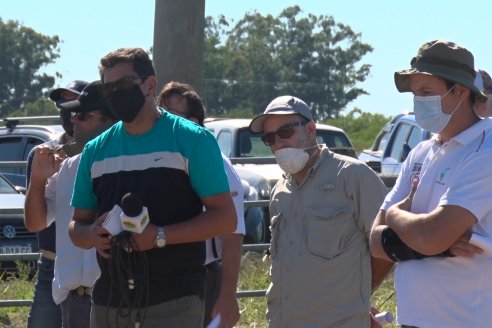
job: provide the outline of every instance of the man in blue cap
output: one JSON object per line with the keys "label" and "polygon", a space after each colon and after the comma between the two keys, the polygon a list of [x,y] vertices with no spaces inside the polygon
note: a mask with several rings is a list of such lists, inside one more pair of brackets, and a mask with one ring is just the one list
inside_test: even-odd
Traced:
{"label": "man in blue cap", "polygon": [[370,301],[371,290],[376,289],[390,268],[385,261],[371,258],[368,245],[370,230],[380,202],[384,199],[386,188],[374,171],[356,159],[333,153],[324,145],[318,145],[316,135],[316,125],[308,105],[301,99],[291,96],[280,96],[271,101],[263,113],[252,120],[249,127],[253,133],[261,133],[263,142],[270,148],[284,174],[272,191],[270,203],[271,229],[272,233],[270,250],[272,261],[270,273],[271,281],[267,294],[268,302],[268,319],[270,328],[297,327],[371,327]]}
{"label": "man in blue cap", "polygon": [[[90,326],[91,293],[93,284],[100,274],[96,259],[95,249],[89,250],[84,250],[74,246],[68,237],[67,229],[74,209],[69,206],[80,155],[76,155],[66,159],[59,155],[50,147],[38,147],[35,153],[31,175],[31,182],[26,195],[25,212],[26,220],[40,220],[46,227],[52,222],[56,222],[56,245],[57,253],[55,263],[55,276],[53,281],[52,292],[55,303],[61,305],[64,328],[86,328]],[[71,112],[71,120],[74,126],[73,136],[76,142],[82,146],[114,124],[116,120],[107,106],[99,90],[100,81],[96,81],[88,85],[76,100],[60,104],[61,109]]]}
{"label": "man in blue cap", "polygon": [[[25,225],[28,230],[38,232],[38,242],[41,255],[38,261],[38,269],[33,301],[33,304],[29,313],[28,322],[28,328],[61,327],[62,322],[61,311],[60,307],[54,303],[52,295],[52,283],[54,275],[54,261],[56,256],[55,245],[55,223],[46,228],[43,224],[42,225],[39,217],[32,217],[32,219],[25,219]],[[88,83],[84,81],[76,80],[71,82],[65,87],[54,89],[49,95],[51,100],[54,101],[59,111],[60,121],[65,132],[56,140],[42,145],[53,147],[66,144],[72,141],[73,129],[73,125],[70,120],[70,112],[66,110],[60,109],[59,105],[65,102],[77,99],[81,91],[85,88]],[[28,156],[27,161],[26,187],[29,187],[31,168],[36,147],[31,150]]]}

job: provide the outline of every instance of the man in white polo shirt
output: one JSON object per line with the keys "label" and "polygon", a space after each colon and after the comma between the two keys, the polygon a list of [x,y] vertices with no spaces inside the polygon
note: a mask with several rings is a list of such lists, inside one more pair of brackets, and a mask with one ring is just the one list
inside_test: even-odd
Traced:
{"label": "man in white polo shirt", "polygon": [[[70,200],[73,190],[74,182],[80,158],[79,154],[66,159],[51,147],[41,146],[36,149],[33,161],[31,179],[26,196],[25,209],[26,220],[31,221],[38,220],[40,225],[45,227],[56,221],[56,256],[54,268],[54,277],[52,285],[52,300],[61,306],[63,328],[89,328],[90,324],[91,296],[92,287],[100,273],[97,263],[95,249],[85,250],[74,246],[69,238],[67,229],[74,210],[70,205]],[[83,90],[78,98],[60,105],[62,109],[70,113],[73,126],[73,135],[75,142],[79,145],[78,149],[113,125],[116,121],[99,90],[100,82],[96,81],[91,83]],[[43,327],[49,327],[48,323]]]}
{"label": "man in white polo shirt", "polygon": [[[205,265],[207,269],[207,279],[205,297],[205,313],[203,326],[207,327],[214,318],[220,314],[221,327],[226,328],[233,327],[240,318],[239,306],[236,297],[236,292],[242,252],[242,241],[245,233],[244,210],[244,190],[240,179],[228,158],[223,153],[224,167],[226,172],[236,212],[237,227],[235,232],[213,238],[206,241],[206,254]],[[205,108],[201,99],[191,85],[178,82],[170,82],[163,87],[157,99],[158,106],[162,106],[169,112],[192,121],[204,128]]]}
{"label": "man in white polo shirt", "polygon": [[402,327],[436,328],[465,327],[489,327],[492,322],[492,261],[490,256],[467,242],[472,232],[492,240],[492,204],[491,200],[492,166],[486,165],[492,157],[492,120],[479,118],[475,112],[475,104],[486,101],[486,97],[474,84],[475,75],[473,54],[455,43],[439,40],[425,43],[411,61],[411,69],[395,72],[395,85],[400,92],[412,92],[414,96],[414,110],[417,122],[424,128],[437,134],[430,140],[422,142],[413,149],[404,163],[394,188],[387,196],[375,220],[371,234],[371,251],[373,256],[397,262],[394,278],[396,291],[398,324]]}

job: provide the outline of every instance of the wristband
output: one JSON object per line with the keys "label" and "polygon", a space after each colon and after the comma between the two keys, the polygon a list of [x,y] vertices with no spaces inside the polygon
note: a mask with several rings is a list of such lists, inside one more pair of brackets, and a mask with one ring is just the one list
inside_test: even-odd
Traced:
{"label": "wristband", "polygon": [[382,232],[381,241],[383,249],[388,257],[395,262],[411,260],[417,260],[430,257],[453,257],[449,249],[441,253],[433,255],[425,255],[416,251],[412,249],[404,243],[396,233],[390,228],[386,227]]}

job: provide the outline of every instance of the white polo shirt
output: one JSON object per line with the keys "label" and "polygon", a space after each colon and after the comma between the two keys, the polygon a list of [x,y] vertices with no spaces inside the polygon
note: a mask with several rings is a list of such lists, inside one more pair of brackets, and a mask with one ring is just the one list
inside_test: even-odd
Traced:
{"label": "white polo shirt", "polygon": [[[232,198],[233,198],[234,205],[236,212],[237,224],[236,231],[233,233],[244,235],[245,233],[244,210],[244,192],[241,180],[232,165],[229,159],[222,154],[225,170],[227,175]],[[206,256],[205,265],[222,258],[222,242],[221,237],[216,237],[206,241]]]}
{"label": "white polo shirt", "polygon": [[[414,175],[419,177],[420,181],[413,200],[411,211],[415,213],[429,213],[438,206],[449,205],[459,206],[468,210],[476,217],[477,223],[473,226],[472,231],[492,240],[492,119],[484,119],[443,144],[434,139],[420,143],[410,154],[402,166],[402,170],[394,188],[387,196],[381,208],[385,211],[392,205],[408,196]],[[398,324],[436,328],[465,327],[489,327],[492,323],[492,256],[480,255],[470,259],[461,257],[445,258],[430,258],[399,262],[394,274],[397,303]]]}
{"label": "white polo shirt", "polygon": [[47,218],[48,222],[56,219],[56,247],[57,251],[56,255],[54,273],[54,279],[52,285],[52,292],[55,303],[59,304],[65,300],[69,292],[79,286],[83,286],[92,287],[99,276],[100,272],[96,257],[96,252],[95,248],[87,250],[74,246],[68,235],[68,226],[71,220],[73,213],[73,209],[70,205],[71,196],[73,191],[75,178],[80,159],[80,155],[66,159],[61,165],[59,171],[49,179],[45,191],[45,198],[47,205]]}

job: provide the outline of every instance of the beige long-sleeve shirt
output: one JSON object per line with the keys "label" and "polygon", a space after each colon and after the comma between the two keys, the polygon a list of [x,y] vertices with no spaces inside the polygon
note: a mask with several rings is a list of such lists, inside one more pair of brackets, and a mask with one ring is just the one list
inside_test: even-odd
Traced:
{"label": "beige long-sleeve shirt", "polygon": [[298,186],[293,179],[287,177],[277,183],[272,196],[270,208],[272,232],[271,249],[272,262],[271,271],[271,283],[267,294],[268,300],[268,319],[271,328],[304,327],[370,327],[371,266],[368,245],[368,238],[372,223],[385,196],[386,187],[371,169],[356,160],[335,154],[324,147],[317,161],[304,181]]}

